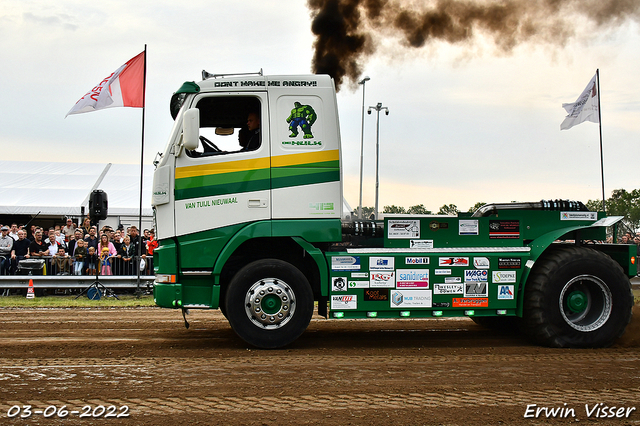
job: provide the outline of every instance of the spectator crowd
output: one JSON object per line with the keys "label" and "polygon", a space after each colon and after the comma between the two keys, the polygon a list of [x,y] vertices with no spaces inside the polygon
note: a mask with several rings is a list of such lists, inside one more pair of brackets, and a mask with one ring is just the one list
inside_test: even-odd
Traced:
{"label": "spectator crowd", "polygon": [[[29,269],[35,274],[54,275],[137,275],[137,268],[145,275],[153,275],[153,251],[158,245],[153,230],[145,229],[141,237],[137,226],[132,226],[126,229],[121,225],[115,230],[107,225],[98,230],[87,217],[79,227],[72,219],[68,218],[65,225],[57,225],[46,230],[33,224],[28,230],[22,225],[13,223],[9,226],[0,224],[0,274],[5,275],[27,274]],[[33,259],[43,259],[44,263],[41,271],[33,272],[26,264],[33,263]]]}

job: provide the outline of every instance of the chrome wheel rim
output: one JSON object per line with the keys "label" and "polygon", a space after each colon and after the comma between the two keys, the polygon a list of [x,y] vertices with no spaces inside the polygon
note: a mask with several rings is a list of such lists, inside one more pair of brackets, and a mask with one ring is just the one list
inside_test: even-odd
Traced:
{"label": "chrome wheel rim", "polygon": [[272,278],[265,278],[253,284],[249,289],[245,297],[245,311],[247,315],[254,324],[262,328],[269,329],[276,329],[285,325],[292,317],[295,311],[295,295],[289,285],[280,279]]}

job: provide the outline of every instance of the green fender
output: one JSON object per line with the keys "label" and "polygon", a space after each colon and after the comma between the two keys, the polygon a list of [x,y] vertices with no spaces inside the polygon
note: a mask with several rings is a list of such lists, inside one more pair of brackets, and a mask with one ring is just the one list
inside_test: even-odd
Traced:
{"label": "green fender", "polygon": [[[221,251],[215,263],[212,273],[215,286],[220,286],[220,274],[225,264],[238,247],[245,242],[251,239],[261,237],[273,237],[272,222],[266,221],[252,223],[243,228],[231,238]],[[322,251],[311,244],[305,238],[298,236],[291,236],[290,238],[306,251],[316,263],[320,274],[321,292],[322,296],[328,296],[328,287],[322,284],[329,282],[329,277],[326,260]],[[331,241],[336,239],[335,233],[340,237],[340,226],[328,227],[329,231],[324,231],[317,235],[313,227],[308,227],[316,238]],[[340,224],[339,220],[335,223]]]}
{"label": "green fender", "polygon": [[236,233],[227,243],[221,251],[216,260],[212,273],[214,280],[214,285],[219,286],[220,284],[220,275],[223,268],[227,261],[239,246],[250,239],[262,237],[269,237],[272,235],[271,228],[271,223],[268,221],[261,221],[249,224]]}
{"label": "green fender", "polygon": [[521,317],[523,313],[524,291],[527,280],[532,268],[537,260],[549,247],[552,243],[567,234],[575,231],[587,229],[595,229],[600,227],[601,225],[592,226],[594,225],[586,226],[582,225],[558,229],[543,235],[537,238],[527,245],[531,248],[529,259],[525,265],[520,282],[520,288],[518,294],[518,301],[516,314]]}
{"label": "green fender", "polygon": [[329,292],[328,289],[328,285],[323,285],[329,282],[328,266],[323,252],[319,249],[300,237],[292,237],[292,239],[306,251],[312,258],[316,262],[319,272],[321,296],[328,296]]}

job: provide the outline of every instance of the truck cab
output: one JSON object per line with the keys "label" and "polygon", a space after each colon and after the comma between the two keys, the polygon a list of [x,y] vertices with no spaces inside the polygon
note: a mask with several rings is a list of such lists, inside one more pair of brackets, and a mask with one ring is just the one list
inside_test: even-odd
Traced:
{"label": "truck cab", "polygon": [[[318,247],[340,241],[342,197],[340,158],[340,137],[334,85],[330,76],[298,76],[228,75],[204,80],[198,83],[185,83],[172,99],[171,108],[175,124],[154,176],[153,199],[159,247],[156,252],[157,280],[155,296],[159,306],[224,308],[224,293],[227,282],[241,266],[266,255],[287,260],[303,270],[318,268],[308,255],[310,250],[318,254]],[[259,120],[258,141],[247,149],[244,139],[249,130],[247,124],[250,115]],[[313,284],[314,293],[320,294],[320,282]]]}

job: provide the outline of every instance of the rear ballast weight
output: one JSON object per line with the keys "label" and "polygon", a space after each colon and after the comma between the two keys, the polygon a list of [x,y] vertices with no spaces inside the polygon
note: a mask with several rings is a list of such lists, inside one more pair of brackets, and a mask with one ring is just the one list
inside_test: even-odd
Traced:
{"label": "rear ballast weight", "polygon": [[635,246],[594,243],[606,239],[606,229],[620,219],[589,211],[582,203],[563,200],[485,205],[474,213],[455,216],[419,215],[388,215],[379,221],[354,221],[343,218],[341,153],[334,83],[328,76],[213,75],[203,73],[205,81],[185,83],[171,100],[171,111],[176,123],[154,176],[153,199],[159,245],[154,254],[156,277],[154,296],[158,306],[183,309],[221,309],[240,338],[258,348],[279,348],[293,343],[307,328],[316,305],[319,315],[333,319],[468,317],[489,328],[523,330],[538,344],[556,347],[604,347],[612,344],[624,331],[631,318],[633,299],[629,278],[635,275]]}

